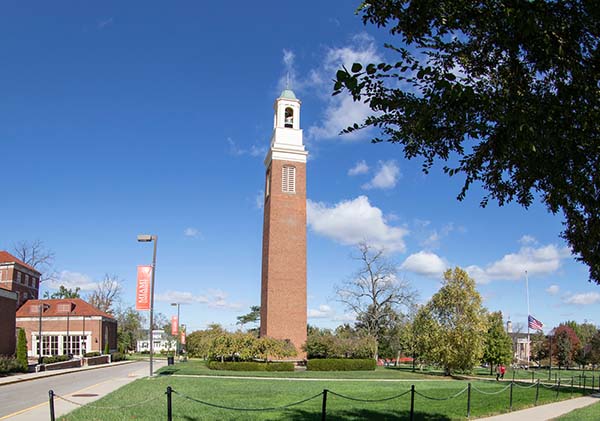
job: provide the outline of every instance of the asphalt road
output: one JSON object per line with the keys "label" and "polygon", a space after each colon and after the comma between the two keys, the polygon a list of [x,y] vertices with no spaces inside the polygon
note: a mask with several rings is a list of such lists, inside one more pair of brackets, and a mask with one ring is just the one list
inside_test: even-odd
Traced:
{"label": "asphalt road", "polygon": [[143,368],[148,369],[148,362],[144,361],[121,365],[105,367],[86,371],[76,371],[66,374],[0,386],[0,419],[19,412],[48,402],[48,391],[52,389],[57,394],[64,396],[82,391],[82,389],[90,389],[102,383],[109,385],[111,381],[115,381],[115,387],[120,387],[122,384],[116,380],[130,377],[132,381],[148,374]]}

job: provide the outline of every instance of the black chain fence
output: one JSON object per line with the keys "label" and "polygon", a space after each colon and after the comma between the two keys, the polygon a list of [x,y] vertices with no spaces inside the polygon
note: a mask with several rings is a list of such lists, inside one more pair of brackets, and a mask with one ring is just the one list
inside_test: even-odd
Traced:
{"label": "black chain fence", "polygon": [[54,402],[55,398],[77,406],[84,406],[102,410],[120,410],[143,405],[162,398],[166,395],[167,405],[167,420],[172,421],[173,415],[173,395],[185,400],[206,406],[225,410],[253,412],[282,411],[321,397],[321,417],[323,421],[327,419],[327,406],[328,396],[334,396],[341,399],[364,403],[374,403],[390,401],[410,395],[410,406],[409,419],[414,421],[415,409],[415,394],[427,400],[438,401],[447,401],[458,398],[466,392],[467,396],[466,403],[466,418],[471,416],[471,396],[473,392],[488,396],[498,395],[509,389],[509,412],[513,407],[513,388],[528,389],[536,387],[535,400],[535,406],[538,402],[540,388],[551,390],[556,390],[556,399],[562,389],[563,393],[570,388],[571,398],[575,389],[583,390],[583,394],[596,392],[600,392],[600,379],[598,383],[598,390],[594,389],[596,382],[592,382],[593,387],[586,388],[586,382],[575,384],[574,377],[562,383],[560,377],[555,384],[542,383],[538,378],[536,382],[516,381],[512,380],[509,384],[496,391],[489,391],[480,389],[470,383],[463,389],[451,395],[444,397],[430,396],[416,390],[415,385],[411,385],[410,389],[402,393],[378,399],[367,399],[345,395],[326,389],[319,393],[301,400],[278,406],[257,408],[249,407],[236,407],[213,403],[189,396],[168,386],[165,392],[142,401],[122,406],[107,406],[92,404],[83,404],[54,393],[51,389],[49,393],[50,421],[55,421],[55,413]]}

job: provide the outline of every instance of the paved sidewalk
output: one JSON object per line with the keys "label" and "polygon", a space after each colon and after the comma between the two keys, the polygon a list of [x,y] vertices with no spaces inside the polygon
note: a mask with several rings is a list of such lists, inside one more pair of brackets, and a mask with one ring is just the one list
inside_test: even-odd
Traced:
{"label": "paved sidewalk", "polygon": [[136,362],[136,360],[127,360],[106,364],[72,368],[57,370],[46,371],[27,373],[12,375],[4,377],[0,377],[0,386],[43,378],[66,374],[81,371],[93,370],[113,366]]}
{"label": "paved sidewalk", "polygon": [[566,400],[550,404],[542,405],[535,407],[486,418],[481,418],[481,420],[500,421],[520,421],[524,420],[531,421],[544,421],[553,419],[579,408],[585,407],[595,403],[600,402],[600,394],[596,394],[588,396]]}
{"label": "paved sidewalk", "polygon": [[[95,384],[64,396],[68,401],[55,397],[54,402],[56,418],[66,414],[79,407],[99,399],[127,384],[139,378],[147,377],[148,373],[148,368],[144,366],[137,368],[133,371],[121,376]],[[49,419],[49,404],[47,401],[5,417],[0,418],[1,420],[22,421],[36,421]],[[154,367],[155,371],[168,364],[166,360],[155,360]],[[68,370],[59,370],[64,374],[67,371],[71,373],[74,371],[80,371],[83,369],[72,369]],[[28,378],[21,381],[33,380],[32,378]],[[103,365],[96,368],[106,367],[109,365]],[[137,362],[135,360],[121,363]],[[57,375],[58,370],[52,374]],[[42,374],[40,373],[29,373],[32,374]],[[113,363],[112,366],[119,364]]]}

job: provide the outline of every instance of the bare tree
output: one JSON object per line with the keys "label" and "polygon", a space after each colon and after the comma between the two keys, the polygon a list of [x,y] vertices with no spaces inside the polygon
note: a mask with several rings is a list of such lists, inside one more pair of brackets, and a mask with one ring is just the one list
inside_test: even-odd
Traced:
{"label": "bare tree", "polygon": [[336,293],[340,302],[357,316],[358,325],[379,342],[383,334],[398,318],[398,314],[403,314],[402,310],[409,310],[416,297],[416,292],[411,288],[406,280],[398,278],[396,266],[386,258],[383,250],[363,242],[358,245],[358,255],[352,258],[360,262],[360,267],[355,275],[336,287]]}
{"label": "bare tree", "polygon": [[13,244],[13,251],[16,257],[25,263],[39,271],[41,274],[40,283],[49,280],[56,279],[56,273],[53,268],[54,260],[55,255],[53,251],[47,249],[42,241],[38,239],[33,241],[21,241]]}
{"label": "bare tree", "polygon": [[113,306],[120,301],[122,291],[121,282],[117,275],[113,275],[105,274],[104,278],[98,285],[94,291],[88,296],[88,302],[102,311],[112,314],[114,310]]}

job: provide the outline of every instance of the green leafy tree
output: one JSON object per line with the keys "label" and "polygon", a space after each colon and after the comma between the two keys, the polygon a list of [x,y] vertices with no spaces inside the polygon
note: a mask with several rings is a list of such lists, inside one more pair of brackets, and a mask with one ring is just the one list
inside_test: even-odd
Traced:
{"label": "green leafy tree", "polygon": [[364,22],[388,29],[395,45],[385,44],[395,58],[389,63],[356,63],[337,72],[333,95],[347,90],[354,100],[367,103],[374,114],[344,130],[348,132],[373,127],[379,130],[373,142],[389,141],[401,145],[406,159],[419,157],[424,160],[423,169],[427,173],[437,160],[445,162],[444,171],[450,176],[461,175],[465,181],[457,199],[462,200],[472,184],[481,184],[487,192],[480,203],[485,206],[491,198],[501,205],[514,200],[526,208],[539,198],[551,213],[561,213],[564,217],[564,236],[578,260],[588,265],[590,280],[600,284],[600,180],[597,173],[600,166],[600,108],[598,50],[599,31],[597,2],[588,0],[553,1],[439,0],[434,2],[414,0],[367,0],[358,8]]}
{"label": "green leafy tree", "polygon": [[208,359],[211,352],[212,341],[218,336],[226,332],[219,324],[210,324],[207,329],[191,332],[186,338],[186,345],[188,354],[192,357],[199,358]]}
{"label": "green leafy tree", "polygon": [[250,308],[250,312],[246,314],[237,317],[237,321],[238,320],[237,324],[243,327],[245,325],[249,323],[251,323],[256,324],[260,322],[260,306],[251,306]]}
{"label": "green leafy tree", "polygon": [[132,307],[127,307],[123,308],[120,308],[114,313],[117,320],[117,341],[120,352],[134,351],[136,349],[137,341],[141,339],[141,330],[145,323],[145,319],[143,315]]}
{"label": "green leafy tree", "polygon": [[67,288],[60,284],[58,291],[51,294],[47,291],[45,293],[43,297],[53,299],[64,299],[81,298],[80,293],[80,288],[76,287],[75,289]]}
{"label": "green leafy tree", "polygon": [[560,368],[565,367],[569,368],[573,364],[574,358],[580,347],[580,343],[578,338],[573,329],[569,326],[565,324],[561,324],[554,330],[553,353],[557,360]]}
{"label": "green leafy tree", "polygon": [[531,344],[530,358],[538,363],[538,365],[542,365],[542,361],[548,358],[549,352],[549,342],[547,338],[542,331],[538,331],[530,336]]}
{"label": "green leafy tree", "polygon": [[600,364],[600,331],[597,331],[591,339],[589,346],[588,358],[590,363],[596,366]]}
{"label": "green leafy tree", "polygon": [[512,341],[510,337],[504,329],[503,317],[501,312],[493,312],[488,315],[488,329],[485,338],[483,361],[490,363],[490,375],[493,374],[493,366],[500,364],[508,364],[511,362],[513,354]]}
{"label": "green leafy tree", "polygon": [[27,340],[25,330],[21,328],[18,329],[16,358],[19,365],[21,369],[21,371],[26,372],[28,371],[27,344]]}
{"label": "green leafy tree", "polygon": [[443,285],[427,304],[419,309],[415,322],[415,327],[417,340],[420,344],[420,351],[429,361],[437,363],[444,367],[445,375],[450,375],[453,370],[470,371],[482,359],[484,351],[485,337],[488,328],[487,323],[487,314],[481,303],[481,298],[475,287],[475,281],[462,269],[457,266],[454,270],[448,269],[444,274]]}

